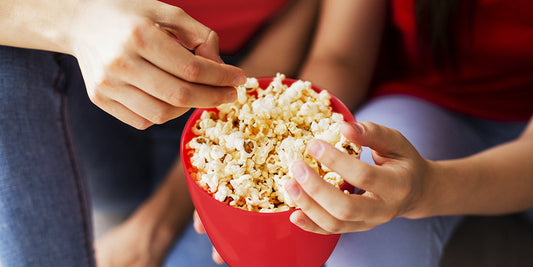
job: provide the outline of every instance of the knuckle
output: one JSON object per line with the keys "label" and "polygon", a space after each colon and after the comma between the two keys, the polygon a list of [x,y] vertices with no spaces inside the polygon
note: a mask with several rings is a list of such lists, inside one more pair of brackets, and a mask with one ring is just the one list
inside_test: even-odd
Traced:
{"label": "knuckle", "polygon": [[148,37],[147,38],[147,33],[150,29],[150,27],[148,27],[152,24],[146,19],[140,19],[133,27],[131,33],[131,39],[135,48],[142,50],[145,50],[146,48],[149,44],[150,43]]}
{"label": "knuckle", "polygon": [[381,223],[385,223],[391,221],[396,216],[391,212],[384,212],[376,215],[376,219]]}
{"label": "knuckle", "polygon": [[223,90],[218,90],[214,92],[213,92],[209,99],[204,99],[209,102],[212,103],[212,106],[218,106],[222,104],[227,103],[226,94]]}
{"label": "knuckle", "polygon": [[337,221],[331,221],[331,222],[327,224],[323,227],[324,229],[325,230],[330,233],[340,233],[342,230],[342,226],[343,226],[341,222]]}
{"label": "knuckle", "polygon": [[374,172],[372,169],[368,168],[363,168],[359,171],[358,176],[359,174],[359,184],[364,188],[373,188],[374,184],[375,186]]}
{"label": "knuckle", "polygon": [[131,66],[130,62],[127,58],[120,56],[119,57],[115,57],[109,64],[107,68],[108,73],[120,73],[127,72],[131,70]]}
{"label": "knuckle", "polygon": [[[334,163],[336,162],[337,154],[338,153],[322,153],[322,155],[320,155],[319,161],[327,166],[331,168],[334,167]],[[332,152],[337,152],[334,150],[332,150]],[[322,144],[323,147],[326,144]]]}
{"label": "knuckle", "polygon": [[145,130],[154,124],[148,120],[142,119],[137,122],[133,123],[133,127],[139,130]]}
{"label": "knuckle", "polygon": [[105,95],[112,95],[116,92],[117,88],[116,84],[110,77],[106,76],[107,77],[103,77],[99,82],[98,81],[94,89],[95,98],[96,97],[104,98]]}
{"label": "knuckle", "polygon": [[181,8],[176,6],[173,6],[170,12],[172,16],[173,17],[177,17],[188,16],[186,12]]}
{"label": "knuckle", "polygon": [[352,210],[344,208],[338,208],[334,210],[333,209],[332,214],[333,216],[342,221],[350,221],[353,219],[354,215],[352,211]]}
{"label": "knuckle", "polygon": [[156,111],[154,115],[153,114],[150,120],[150,121],[156,124],[162,124],[166,122],[170,119],[170,117],[167,110],[166,109],[162,109],[157,111]]}
{"label": "knuckle", "polygon": [[201,68],[200,64],[196,61],[192,61],[187,64],[183,65],[182,70],[182,77],[184,80],[192,82],[197,81],[200,76],[202,71]]}
{"label": "knuckle", "polygon": [[170,103],[174,105],[174,106],[181,107],[186,106],[190,103],[191,97],[190,89],[189,91],[187,88],[181,88],[168,90],[167,95],[168,96],[166,96]]}
{"label": "knuckle", "polygon": [[87,91],[89,99],[93,103],[97,106],[101,107],[101,106],[105,105],[105,101],[103,96],[99,93],[97,92],[97,88],[93,89],[95,90],[89,90]]}
{"label": "knuckle", "polygon": [[375,136],[379,136],[382,135],[382,128],[377,124],[373,122],[365,122],[363,123],[364,131],[369,133],[370,134]]}
{"label": "knuckle", "polygon": [[[163,10],[165,15],[180,16],[187,15],[187,14],[183,9],[178,6],[174,5],[165,5],[165,6]],[[161,10],[158,11],[161,12]]]}

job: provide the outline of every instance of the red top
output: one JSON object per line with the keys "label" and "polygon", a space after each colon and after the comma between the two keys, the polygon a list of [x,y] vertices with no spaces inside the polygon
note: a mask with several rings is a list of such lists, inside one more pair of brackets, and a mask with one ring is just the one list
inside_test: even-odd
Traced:
{"label": "red top", "polygon": [[284,7],[289,0],[270,0],[266,1],[262,0],[191,0],[187,1],[171,0],[161,0],[164,2],[175,5],[181,8],[192,17],[216,32],[219,36],[221,53],[230,55],[235,53],[244,46],[261,27],[273,16]]}
{"label": "red top", "polygon": [[414,0],[392,0],[392,21],[402,34],[403,55],[405,59],[400,68],[406,70],[407,75],[380,83],[375,94],[386,94],[403,93],[417,96],[453,110],[471,115],[500,120],[528,120],[533,113],[533,14],[533,0],[478,0],[473,19],[469,23],[464,19],[459,22],[457,63],[458,70],[445,76],[433,67],[419,49],[414,16]]}

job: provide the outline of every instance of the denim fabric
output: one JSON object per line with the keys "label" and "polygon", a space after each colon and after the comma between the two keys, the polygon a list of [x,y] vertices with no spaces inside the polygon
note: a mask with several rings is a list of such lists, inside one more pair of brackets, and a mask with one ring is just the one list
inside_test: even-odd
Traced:
{"label": "denim fabric", "polygon": [[47,52],[0,47],[0,266],[94,266],[90,212],[87,199],[85,182],[81,177],[80,169],[76,162],[72,136],[68,126],[65,109],[67,97],[60,92],[65,85],[67,80],[57,61],[57,55]]}
{"label": "denim fabric", "polygon": [[63,54],[7,47],[0,48],[0,266],[94,266],[93,236],[91,221],[91,208],[107,212],[126,214],[132,211],[151,194],[176,158],[179,151],[180,132],[187,117],[183,116],[166,124],[154,126],[147,130],[140,131],[128,126],[102,111],[89,101],[77,62],[73,57]]}

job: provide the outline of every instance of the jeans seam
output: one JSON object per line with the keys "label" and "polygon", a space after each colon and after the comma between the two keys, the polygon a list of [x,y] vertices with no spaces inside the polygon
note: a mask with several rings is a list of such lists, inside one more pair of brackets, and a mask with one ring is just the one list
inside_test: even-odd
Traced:
{"label": "jeans seam", "polygon": [[78,194],[77,193],[82,221],[82,225],[85,244],[86,259],[89,266],[96,266],[96,265],[92,243],[92,230],[91,219],[89,215],[89,202],[85,193],[85,188],[82,175],[76,160],[75,152],[75,148],[73,144],[70,131],[68,127],[66,95],[62,89],[65,89],[66,83],[63,60],[60,58],[65,55],[55,54],[54,59],[59,66],[59,70],[53,85],[54,90],[60,95],[60,121],[62,132],[63,133],[71,168],[74,176],[75,184]]}

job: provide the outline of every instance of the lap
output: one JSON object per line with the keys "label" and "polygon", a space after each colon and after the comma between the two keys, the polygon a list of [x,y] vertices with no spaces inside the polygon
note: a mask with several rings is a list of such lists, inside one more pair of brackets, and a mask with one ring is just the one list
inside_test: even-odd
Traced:
{"label": "lap", "polygon": [[89,101],[76,60],[70,56],[49,52],[0,46],[0,240],[0,265],[35,260],[46,266],[48,261],[59,265],[82,266],[93,261],[91,219],[91,206],[114,212],[131,211],[147,197],[157,185],[178,154],[180,129],[183,119],[143,131],[137,131],[103,112]]}
{"label": "lap", "polygon": [[73,148],[62,108],[66,100],[58,91],[61,86],[61,77],[56,55],[49,52],[4,47],[0,47],[0,238],[0,265],[13,266],[38,264],[44,266],[64,265],[69,266],[90,266],[93,262],[92,238],[90,224],[90,212],[86,201],[85,186],[73,157]]}

